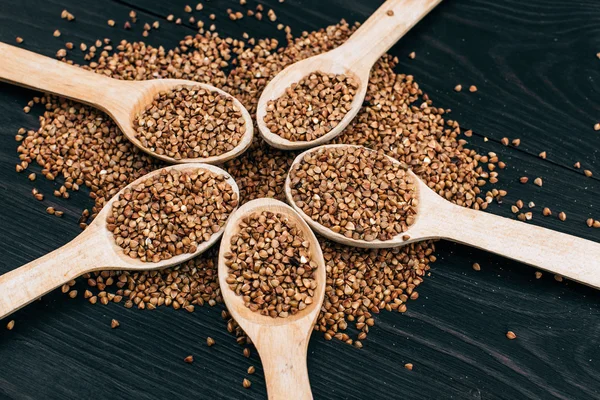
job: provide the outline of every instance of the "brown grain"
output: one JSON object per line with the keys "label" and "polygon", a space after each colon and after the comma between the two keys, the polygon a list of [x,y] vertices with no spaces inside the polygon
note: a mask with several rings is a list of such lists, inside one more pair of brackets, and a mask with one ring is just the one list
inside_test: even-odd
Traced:
{"label": "brown grain", "polygon": [[565,221],[566,219],[566,214],[565,212],[561,212],[558,214],[558,218],[562,221]]}

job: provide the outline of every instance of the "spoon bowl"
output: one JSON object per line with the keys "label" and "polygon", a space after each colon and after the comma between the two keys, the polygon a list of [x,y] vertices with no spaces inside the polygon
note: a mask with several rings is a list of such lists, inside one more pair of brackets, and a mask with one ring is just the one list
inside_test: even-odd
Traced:
{"label": "spoon bowl", "polygon": [[[445,202],[420,179],[410,170],[406,171],[411,178],[415,185],[414,197],[418,200],[417,212],[414,222],[407,231],[397,235],[392,239],[384,241],[377,239],[369,241],[360,239],[349,238],[339,233],[333,231],[310,217],[294,202],[292,193],[290,173],[287,175],[284,189],[287,200],[292,207],[309,225],[314,231],[323,236],[338,243],[350,246],[362,248],[390,248],[408,244],[419,241],[439,238],[433,235],[433,231],[427,224],[430,219],[424,218],[423,215],[429,215],[435,212],[438,198]],[[333,144],[316,147],[308,150],[298,155],[293,161],[290,171],[300,164],[306,155],[323,149],[344,148],[363,148],[363,146],[342,144]],[[402,164],[397,160],[389,156],[385,156],[391,161],[397,164]]]}
{"label": "spoon bowl", "polygon": [[[341,133],[359,112],[364,100],[368,86],[371,68],[384,53],[398,40],[435,7],[442,0],[387,0],[344,44],[332,50],[300,61],[289,66],[277,74],[267,85],[263,91],[257,105],[257,125],[264,140],[272,146],[284,150],[300,150],[320,145],[330,141]],[[312,73],[318,71],[325,73],[342,74],[353,78],[359,86],[348,111],[340,122],[331,130],[322,136],[310,141],[291,141],[271,132],[264,121],[269,101],[276,100],[284,94],[287,88]]]}
{"label": "spoon bowl", "polygon": [[[274,199],[262,198],[245,203],[233,214],[227,224],[222,239],[218,259],[218,273],[222,296],[232,316],[250,338],[258,350],[264,368],[268,394],[270,400],[303,399],[312,399],[306,364],[306,357],[308,342],[324,298],[326,279],[326,268],[319,242],[305,221],[289,205]],[[226,280],[229,272],[225,256],[230,250],[231,237],[239,232],[239,221],[245,217],[265,211],[283,214],[302,230],[304,236],[310,243],[311,258],[317,263],[316,275],[317,285],[312,303],[294,315],[283,318],[274,318],[252,311],[244,304],[243,299],[231,290]]]}
{"label": "spoon bowl", "polygon": [[[136,186],[166,170],[171,171],[208,171],[225,177],[233,192],[239,198],[239,189],[234,179],[223,170],[211,164],[189,163],[170,166],[156,170],[137,179],[121,190],[107,202],[86,230],[64,246],[48,254],[21,267],[0,276],[0,319],[8,315],[66,282],[86,273],[102,270],[143,270],[162,269],[185,262],[204,252],[219,240],[225,229],[225,224],[206,241],[200,243],[194,253],[186,253],[156,262],[146,262],[128,256],[116,243],[112,232],[107,229],[107,218],[111,212],[113,204],[127,188]],[[229,216],[233,215],[235,208]]]}
{"label": "spoon bowl", "polygon": [[[331,51],[299,61],[287,67],[273,78],[268,84],[262,93],[257,106],[257,125],[264,140],[270,145],[278,149],[289,150],[305,149],[326,143],[339,135],[354,118],[361,109],[368,85],[370,69],[358,68],[347,63],[348,59],[343,57],[344,49],[340,47]],[[310,141],[291,141],[271,132],[264,121],[269,101],[279,99],[290,85],[299,81],[306,76],[315,71],[350,76],[358,85],[358,89],[353,99],[349,110],[334,128],[322,136]]]}
{"label": "spoon bowl", "polygon": [[[600,272],[598,268],[600,257],[600,244],[591,241],[521,222],[460,206],[450,202],[436,193],[412,171],[408,170],[409,175],[415,184],[416,214],[414,222],[406,231],[386,241],[376,240],[369,241],[350,238],[335,232],[314,220],[295,204],[292,192],[290,174],[286,177],[285,188],[286,198],[297,213],[319,234],[333,241],[350,246],[366,248],[391,248],[429,239],[445,239],[483,249],[574,280],[596,288],[600,288]],[[298,155],[291,166],[290,171],[296,168],[303,160],[305,155],[322,149],[347,147],[362,148],[356,145],[339,144],[326,145],[310,149]],[[405,166],[394,158],[387,156],[390,161]]]}
{"label": "spoon bowl", "polygon": [[[149,155],[169,163],[201,163],[218,165],[235,158],[247,150],[252,143],[253,135],[253,122],[249,113],[237,98],[220,89],[207,84],[178,79],[157,79],[142,81],[120,81],[116,80],[118,88],[111,94],[114,99],[109,107],[99,107],[113,118],[127,138],[137,147]],[[236,146],[227,152],[214,156],[199,158],[185,158],[177,159],[154,151],[143,146],[137,137],[134,127],[134,121],[139,114],[144,111],[146,105],[151,103],[154,97],[159,93],[170,90],[181,86],[189,88],[199,87],[209,91],[216,92],[231,99],[243,116],[245,132]]]}
{"label": "spoon bowl", "polygon": [[[21,86],[40,90],[78,101],[93,106],[107,113],[116,123],[127,138],[137,147],[149,155],[169,163],[193,163],[221,164],[240,155],[251,145],[253,136],[253,121],[247,110],[236,98],[222,90],[207,84],[182,79],[159,79],[140,81],[119,80],[99,74],[22,49],[0,42],[0,57],[3,61],[0,65],[0,80]],[[231,99],[243,116],[245,132],[236,147],[227,152],[212,157],[177,159],[163,154],[159,154],[143,145],[137,137],[134,127],[134,120],[144,110],[146,105],[151,104],[155,96],[161,92],[173,89],[180,86],[189,87],[200,87],[208,91],[214,91]]]}

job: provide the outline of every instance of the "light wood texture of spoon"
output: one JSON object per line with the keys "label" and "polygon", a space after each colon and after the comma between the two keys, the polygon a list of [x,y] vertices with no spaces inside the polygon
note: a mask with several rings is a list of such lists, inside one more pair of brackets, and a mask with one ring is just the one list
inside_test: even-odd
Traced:
{"label": "light wood texture of spoon", "polygon": [[[306,362],[308,342],[324,298],[326,279],[325,264],[319,243],[308,225],[293,209],[283,202],[273,199],[261,198],[247,203],[238,209],[228,222],[221,243],[218,260],[218,274],[221,291],[229,312],[250,338],[258,350],[264,369],[268,395],[270,400],[307,400],[312,398]],[[239,232],[239,220],[245,217],[263,211],[285,214],[294,223],[301,228],[304,235],[310,242],[311,257],[319,265],[316,271],[317,281],[317,288],[311,305],[296,314],[285,318],[274,318],[252,311],[244,305],[242,298],[229,289],[226,279],[229,272],[225,262],[224,254],[230,252],[230,242],[233,235]]]}
{"label": "light wood texture of spoon", "polygon": [[[202,253],[218,241],[224,231],[225,225],[207,241],[200,244],[196,252],[183,254],[155,263],[132,258],[123,253],[123,249],[116,244],[112,233],[106,228],[106,219],[112,209],[112,205],[125,188],[108,201],[90,225],[80,234],[70,242],[58,249],[21,267],[0,276],[0,319],[1,319],[54,289],[83,274],[100,270],[143,270],[160,269],[182,263]],[[239,195],[239,190],[234,179],[222,169],[209,164],[189,163],[159,169],[141,177],[127,186],[137,185],[147,179],[159,174],[164,170],[194,171],[201,169],[225,176],[233,191]]]}
{"label": "light wood texture of spoon", "polygon": [[[115,121],[126,137],[136,146],[147,154],[169,163],[188,163],[192,162],[212,164],[221,164],[240,155],[251,145],[253,136],[253,122],[249,113],[237,99],[222,90],[206,84],[187,80],[173,79],[158,79],[142,81],[129,81],[113,79],[36,53],[0,42],[0,80],[17,85],[42,91],[88,104],[105,112]],[[177,159],[157,153],[143,146],[136,137],[133,123],[138,114],[144,110],[146,105],[150,104],[156,94],[182,85],[188,87],[199,87],[222,94],[232,99],[241,112],[245,121],[245,134],[235,148],[223,154],[204,158],[191,158]]]}
{"label": "light wood texture of spoon", "polygon": [[[400,246],[429,239],[445,239],[483,249],[568,278],[595,288],[600,288],[600,243],[594,242],[544,228],[456,205],[444,199],[431,189],[409,169],[409,172],[416,184],[416,197],[418,201],[416,219],[407,231],[387,241],[376,240],[372,241],[356,240],[334,232],[309,217],[294,203],[291,191],[289,173],[286,180],[285,193],[290,204],[308,223],[316,232],[336,242],[351,246],[367,248],[387,248]],[[341,144],[342,145],[326,145],[308,150],[296,157],[292,166],[301,162],[304,155],[322,148],[345,147],[361,147]],[[397,159],[387,157],[393,162],[400,163]],[[401,239],[406,235],[410,236],[408,240]]]}
{"label": "light wood texture of spoon", "polygon": [[[374,63],[395,43],[436,6],[442,0],[387,0],[344,44],[328,52],[292,64],[276,75],[268,84],[262,93],[257,106],[257,125],[264,140],[272,146],[284,150],[293,150],[304,149],[326,143],[340,134],[356,115],[362,106],[368,85],[370,72]],[[311,141],[290,141],[270,131],[264,121],[267,110],[267,103],[282,96],[287,88],[316,70],[325,73],[342,74],[353,77],[358,83],[359,87],[348,112],[335,128],[319,138]]]}

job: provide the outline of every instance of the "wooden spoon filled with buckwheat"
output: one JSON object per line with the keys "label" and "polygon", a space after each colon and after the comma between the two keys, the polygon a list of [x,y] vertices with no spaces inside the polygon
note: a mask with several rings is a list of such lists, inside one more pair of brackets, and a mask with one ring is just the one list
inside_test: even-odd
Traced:
{"label": "wooden spoon filled with buckwheat", "polygon": [[572,279],[600,289],[600,274],[596,273],[600,252],[600,244],[558,232],[456,205],[441,197],[405,165],[383,153],[360,146],[340,144],[315,147],[297,156],[290,169],[285,186],[286,197],[292,206],[316,232],[332,240],[346,245],[367,248],[389,248],[430,239],[446,239],[480,248]]}
{"label": "wooden spoon filled with buckwheat", "polygon": [[367,89],[371,68],[388,49],[436,6],[442,0],[386,0],[344,44],[327,52],[296,62],[277,74],[268,84],[262,93],[257,106],[257,125],[262,136],[271,146],[286,150],[304,149],[323,144],[338,136],[357,114],[362,106]]}
{"label": "wooden spoon filled with buckwheat", "polygon": [[308,225],[291,207],[275,199],[260,198],[245,204],[232,216],[225,229],[220,248],[218,262],[219,281],[224,300],[231,315],[251,339],[259,352],[264,369],[268,395],[270,400],[283,400],[292,399],[307,400],[312,398],[306,363],[308,342],[324,298],[326,279],[325,263],[319,243]]}
{"label": "wooden spoon filled with buckwheat", "polygon": [[153,171],[129,184],[108,201],[90,225],[72,241],[45,256],[0,276],[0,319],[65,283],[83,274],[99,270],[139,270],[160,269],[179,264],[200,254],[216,243],[223,233],[226,222],[237,208],[239,200],[239,190],[233,178],[220,168],[207,164],[190,163],[171,166]]}
{"label": "wooden spoon filled with buckwheat", "polygon": [[178,79],[157,79],[141,81],[118,80],[0,42],[0,80],[18,85],[40,90],[85,103],[103,110],[112,117],[127,138],[137,147],[148,154],[169,163],[195,163],[221,164],[238,156],[251,145],[253,134],[253,123],[249,113],[237,99],[222,90],[207,84]]}

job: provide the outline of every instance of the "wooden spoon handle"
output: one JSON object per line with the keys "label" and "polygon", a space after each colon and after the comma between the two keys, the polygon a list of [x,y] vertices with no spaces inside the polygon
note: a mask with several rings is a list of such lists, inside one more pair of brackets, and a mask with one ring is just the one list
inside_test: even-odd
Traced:
{"label": "wooden spoon handle", "polygon": [[533,225],[483,212],[452,205],[449,209],[450,213],[440,225],[446,225],[443,229],[442,237],[489,251],[548,271],[596,288],[600,288],[600,243],[594,242]]}
{"label": "wooden spoon handle", "polygon": [[26,50],[0,42],[0,80],[21,86],[47,92],[83,102],[92,105],[107,104],[101,100],[106,98],[111,88],[116,87],[115,80],[51,58]]}
{"label": "wooden spoon handle", "polygon": [[12,313],[60,286],[88,271],[93,270],[97,263],[102,262],[103,258],[98,252],[93,250],[94,244],[86,239],[91,237],[84,232],[78,237],[64,246],[46,255],[27,264],[0,276],[0,320]]}
{"label": "wooden spoon handle", "polygon": [[290,399],[299,400],[313,400],[308,374],[306,358],[307,354],[306,340],[289,345],[293,337],[271,337],[270,344],[260,347],[260,355],[264,370],[268,396],[269,400],[286,400]]}
{"label": "wooden spoon handle", "polygon": [[341,48],[343,48],[350,65],[354,63],[361,63],[369,68],[403,36],[438,4],[442,0],[388,0],[371,15]]}

